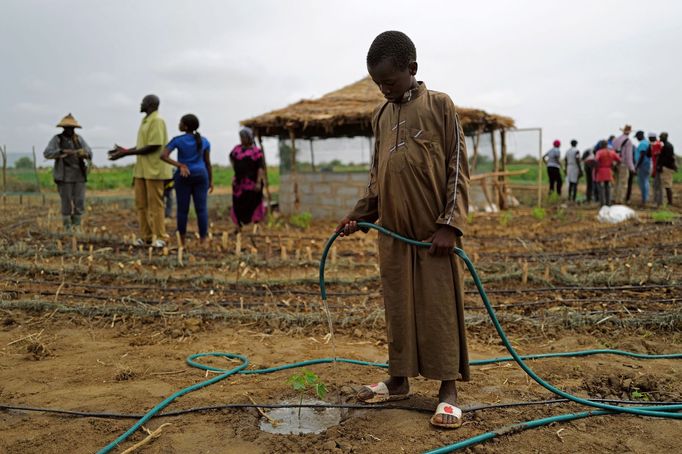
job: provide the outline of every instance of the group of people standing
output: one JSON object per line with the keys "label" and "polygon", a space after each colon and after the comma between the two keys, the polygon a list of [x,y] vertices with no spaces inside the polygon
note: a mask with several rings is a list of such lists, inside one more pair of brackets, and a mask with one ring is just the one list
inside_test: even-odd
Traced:
{"label": "group of people standing", "polygon": [[[145,114],[138,131],[136,145],[128,149],[118,145],[107,153],[110,160],[115,161],[126,156],[136,156],[136,161],[133,170],[133,187],[140,234],[134,244],[140,246],[165,247],[167,238],[164,217],[165,213],[164,192],[171,181],[176,195],[177,205],[177,230],[183,245],[186,237],[190,200],[194,203],[200,240],[205,241],[208,236],[208,194],[214,191],[213,170],[210,157],[211,147],[210,142],[198,132],[200,123],[196,115],[186,114],[179,121],[178,129],[182,133],[169,141],[165,122],[158,114],[160,99],[154,95],[146,95],[141,102],[140,111]],[[63,132],[53,137],[43,154],[45,158],[55,160],[53,176],[59,190],[63,223],[66,230],[79,227],[84,208],[88,164],[92,158],[92,151],[83,138],[75,133],[75,128],[82,128],[70,113],[57,126],[63,128]],[[234,170],[231,216],[237,230],[244,224],[260,221],[264,216],[263,189],[266,184],[266,166],[262,150],[255,145],[253,132],[248,127],[240,130],[240,144],[234,147],[229,156]],[[177,150],[177,160],[170,157]]]}
{"label": "group of people standing", "polygon": [[[578,183],[584,174],[586,181],[586,202],[599,201],[599,206],[630,203],[633,181],[636,177],[641,196],[642,208],[649,202],[650,181],[653,177],[653,196],[656,207],[663,206],[664,190],[668,205],[673,205],[673,175],[677,170],[673,144],[668,141],[668,133],[663,132],[659,135],[653,132],[646,134],[642,131],[637,131],[635,135],[636,143],[629,137],[632,131],[631,125],[625,125],[621,130],[622,134],[618,137],[612,136],[607,140],[601,140],[593,147],[587,148],[581,153],[577,147],[578,141],[572,140],[564,158],[564,167],[569,187],[568,199],[576,202]],[[562,166],[561,159],[560,140],[555,140],[552,148],[542,157],[546,164],[550,185],[549,192],[561,195],[562,180],[561,173]]]}

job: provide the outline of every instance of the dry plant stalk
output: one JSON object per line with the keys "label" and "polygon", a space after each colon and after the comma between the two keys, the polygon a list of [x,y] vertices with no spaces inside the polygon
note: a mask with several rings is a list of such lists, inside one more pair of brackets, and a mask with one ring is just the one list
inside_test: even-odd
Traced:
{"label": "dry plant stalk", "polygon": [[229,236],[228,232],[223,232],[222,234],[221,243],[223,250],[225,250],[225,252],[228,248],[228,242]]}
{"label": "dry plant stalk", "polygon": [[235,255],[239,257],[241,254],[242,242],[242,238],[241,233],[238,233],[236,236],[235,249]]}
{"label": "dry plant stalk", "polygon": [[141,447],[149,443],[160,436],[164,427],[173,425],[170,423],[164,423],[152,432],[147,429],[143,427],[143,429],[147,432],[148,436],[144,439],[122,452],[121,454],[128,454],[132,453]]}
{"label": "dry plant stalk", "polygon": [[524,259],[521,264],[522,270],[522,277],[521,281],[523,285],[527,284],[528,280],[528,264],[527,260]]}
{"label": "dry plant stalk", "polygon": [[273,427],[278,427],[276,426],[280,424],[280,420],[275,419],[271,417],[260,408],[252,397],[246,392],[245,391],[245,396],[251,401],[260,415],[268,420]]}

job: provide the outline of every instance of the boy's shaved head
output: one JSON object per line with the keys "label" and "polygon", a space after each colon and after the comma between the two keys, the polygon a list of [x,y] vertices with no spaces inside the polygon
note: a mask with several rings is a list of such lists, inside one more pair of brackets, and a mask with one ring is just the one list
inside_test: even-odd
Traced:
{"label": "boy's shaved head", "polygon": [[376,67],[381,62],[386,59],[390,59],[397,69],[402,70],[406,69],[410,63],[416,62],[416,49],[414,44],[410,38],[404,33],[397,31],[386,31],[377,36],[372,43],[367,54],[367,64],[368,68]]}

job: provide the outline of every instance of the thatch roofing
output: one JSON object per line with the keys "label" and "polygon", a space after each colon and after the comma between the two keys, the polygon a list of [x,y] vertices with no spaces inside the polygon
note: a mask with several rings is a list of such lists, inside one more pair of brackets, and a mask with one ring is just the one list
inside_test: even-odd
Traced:
{"label": "thatch roofing", "polygon": [[[386,100],[369,77],[365,77],[357,82],[313,100],[302,100],[281,109],[276,110],[242,121],[241,124],[252,128],[263,136],[288,136],[292,129],[295,133],[297,138],[371,136],[371,117],[377,106]],[[465,134],[471,135],[477,131],[483,132],[501,129],[509,129],[515,127],[513,118],[488,113],[482,110],[457,107]]]}

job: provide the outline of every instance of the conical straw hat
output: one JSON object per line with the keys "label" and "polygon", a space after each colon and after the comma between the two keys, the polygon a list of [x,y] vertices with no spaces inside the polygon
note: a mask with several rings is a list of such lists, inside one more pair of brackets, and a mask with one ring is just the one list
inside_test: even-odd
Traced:
{"label": "conical straw hat", "polygon": [[65,127],[82,128],[75,118],[73,117],[71,113],[70,113],[64,117],[63,118],[56,127]]}

